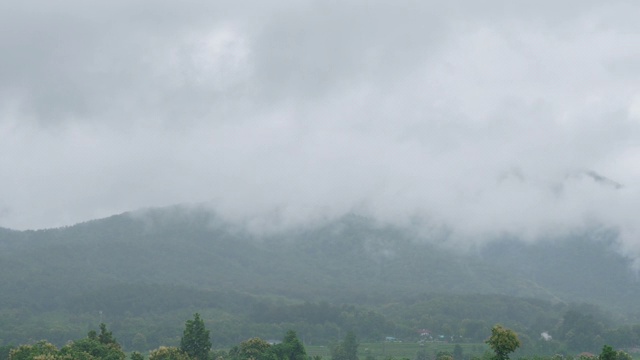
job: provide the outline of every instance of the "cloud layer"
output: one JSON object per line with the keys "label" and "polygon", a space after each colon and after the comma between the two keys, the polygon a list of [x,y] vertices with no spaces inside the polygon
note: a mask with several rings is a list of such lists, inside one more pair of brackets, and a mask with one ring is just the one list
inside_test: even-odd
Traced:
{"label": "cloud layer", "polygon": [[[370,214],[386,221],[407,223],[419,218],[432,226],[449,228],[459,241],[481,241],[508,233],[530,240],[586,227],[612,227],[622,232],[620,248],[632,256],[640,255],[640,230],[634,218],[640,209],[640,87],[640,26],[636,20],[640,5],[630,1],[598,2],[592,1],[478,2],[286,1],[262,2],[157,1],[55,2],[10,0],[0,4],[0,168],[0,226],[22,229],[58,226],[143,207],[208,202],[229,219],[276,219],[279,225],[301,224],[354,211]],[[622,185],[618,187],[595,176],[594,172]]]}

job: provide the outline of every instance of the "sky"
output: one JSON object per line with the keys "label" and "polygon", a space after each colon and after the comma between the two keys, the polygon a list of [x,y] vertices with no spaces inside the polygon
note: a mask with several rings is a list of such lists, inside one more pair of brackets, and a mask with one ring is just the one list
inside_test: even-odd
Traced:
{"label": "sky", "polygon": [[480,241],[510,234],[529,241],[588,228],[611,228],[620,232],[619,249],[630,256],[640,257],[640,190],[640,3],[636,1],[471,1],[199,1],[133,0],[0,1],[0,226],[19,230],[57,227],[137,209],[178,204],[207,204],[227,219],[276,226],[302,225],[355,212],[398,224],[420,222],[430,229],[448,229],[458,241]]}

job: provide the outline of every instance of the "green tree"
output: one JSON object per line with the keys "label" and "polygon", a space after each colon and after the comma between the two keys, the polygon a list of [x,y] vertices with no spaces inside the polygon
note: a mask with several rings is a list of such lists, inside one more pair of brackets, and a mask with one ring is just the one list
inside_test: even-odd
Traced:
{"label": "green tree", "polygon": [[85,338],[66,344],[60,351],[60,355],[68,356],[74,359],[90,359],[113,360],[124,360],[126,356],[118,344],[104,344],[94,339],[89,338]]}
{"label": "green tree", "polygon": [[87,337],[90,339],[97,340],[98,340],[98,336],[96,331],[94,330],[90,330],[88,333]]}
{"label": "green tree", "polygon": [[71,357],[71,359],[84,360],[98,359],[105,360],[124,360],[126,357],[121,347],[113,336],[111,332],[106,330],[106,326],[103,322],[100,326],[100,335],[93,330],[89,331],[86,338],[71,342],[64,346],[60,351],[61,356]]}
{"label": "green tree", "polygon": [[306,350],[294,331],[290,329],[285,335],[283,339],[282,343],[273,346],[273,350],[277,357],[281,360],[307,360]]}
{"label": "green tree", "polygon": [[9,354],[9,360],[32,360],[38,357],[46,358],[47,357],[52,357],[58,354],[58,349],[52,344],[44,340],[43,340],[31,345],[22,345],[18,347],[11,350]]}
{"label": "green tree", "polygon": [[616,355],[617,355],[615,351],[612,347],[608,345],[604,345],[600,354],[598,358],[600,360],[616,360]]}
{"label": "green tree", "polygon": [[176,347],[166,347],[162,346],[157,349],[153,350],[149,353],[149,360],[190,360],[189,356],[182,351]]}
{"label": "green tree", "polygon": [[497,324],[491,329],[492,333],[489,339],[485,341],[492,349],[495,353],[494,360],[509,360],[509,354],[515,351],[521,344],[516,333],[509,329],[503,327]]}
{"label": "green tree", "polygon": [[212,345],[210,338],[210,332],[205,327],[204,322],[198,313],[194,313],[194,320],[188,320],[185,325],[185,329],[180,342],[180,349],[192,359],[199,360],[206,360],[211,349]]}
{"label": "green tree", "polygon": [[357,355],[359,343],[358,342],[356,336],[353,332],[349,331],[346,335],[344,339],[332,349],[331,354],[332,360],[359,360]]}
{"label": "green tree", "polygon": [[242,342],[238,346],[234,346],[229,352],[230,358],[234,360],[275,360],[277,357],[274,352],[271,345],[263,339],[255,337]]}
{"label": "green tree", "polygon": [[100,330],[100,334],[98,336],[98,341],[103,344],[114,344],[118,345],[116,340],[113,336],[111,331],[107,331],[106,326],[103,322],[99,326]]}
{"label": "green tree", "polygon": [[598,357],[598,360],[632,360],[631,356],[625,352],[621,350],[617,351],[614,350],[612,346],[608,345],[604,345],[600,354]]}
{"label": "green tree", "polygon": [[142,354],[136,351],[135,351],[131,353],[130,358],[132,360],[144,360],[144,358]]}
{"label": "green tree", "polygon": [[621,350],[618,350],[616,354],[616,360],[633,360],[633,358],[627,353]]}

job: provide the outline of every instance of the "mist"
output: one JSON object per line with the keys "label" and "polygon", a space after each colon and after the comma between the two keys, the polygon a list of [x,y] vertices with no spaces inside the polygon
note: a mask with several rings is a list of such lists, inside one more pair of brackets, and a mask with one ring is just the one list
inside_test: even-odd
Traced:
{"label": "mist", "polygon": [[637,259],[640,255],[640,232],[635,217],[639,210],[640,148],[640,27],[635,19],[640,7],[635,2],[541,1],[517,4],[503,1],[477,2],[387,2],[249,1],[236,3],[120,1],[98,4],[75,1],[25,3],[11,0],[0,5],[0,168],[0,226],[17,229],[57,227],[135,209],[176,204],[206,204],[228,220],[249,223],[257,229],[302,226],[354,212],[394,224],[422,223],[429,229],[447,228],[454,246],[482,243],[504,234],[530,241],[583,229],[611,228],[619,232],[619,251]]}

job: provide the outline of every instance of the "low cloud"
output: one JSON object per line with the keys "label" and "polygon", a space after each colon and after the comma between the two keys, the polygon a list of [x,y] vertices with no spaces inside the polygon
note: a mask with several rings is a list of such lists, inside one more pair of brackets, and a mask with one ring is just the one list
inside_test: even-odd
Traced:
{"label": "low cloud", "polygon": [[195,0],[181,3],[137,1],[88,6],[85,2],[67,1],[52,7],[43,1],[36,6],[10,1],[1,6],[0,83],[0,226],[22,229],[59,226],[139,208],[184,203],[208,203],[228,219],[262,226],[296,226],[357,211],[397,225],[420,222],[433,229],[446,228],[453,243],[483,242],[506,233],[528,240],[590,227],[612,227],[620,232],[619,250],[634,257],[640,256],[639,230],[633,215],[639,211],[640,109],[639,26],[633,17],[639,6],[630,2],[535,2],[535,6],[502,1],[437,3],[337,2],[288,1],[223,5]]}

